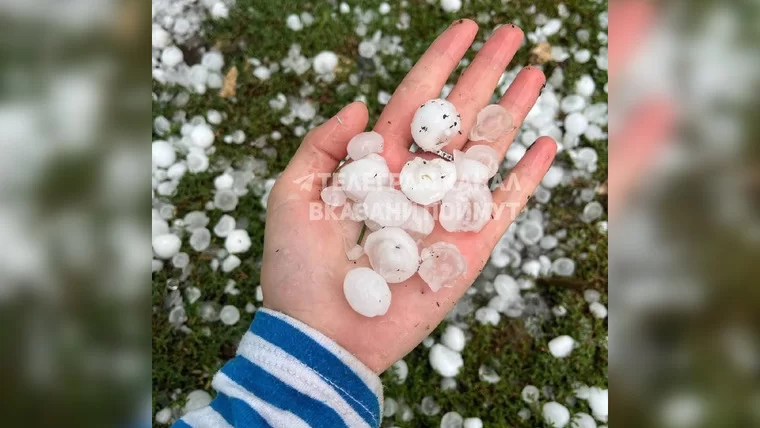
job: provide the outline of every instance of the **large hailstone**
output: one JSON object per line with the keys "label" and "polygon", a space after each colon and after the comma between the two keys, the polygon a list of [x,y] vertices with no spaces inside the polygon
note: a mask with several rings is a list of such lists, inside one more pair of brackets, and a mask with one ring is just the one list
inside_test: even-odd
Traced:
{"label": "large hailstone", "polygon": [[469,134],[470,141],[479,141],[483,140],[491,142],[495,142],[499,140],[509,132],[515,129],[513,117],[505,108],[497,104],[491,104],[482,109],[477,115],[476,122]]}
{"label": "large hailstone", "polygon": [[152,143],[152,163],[161,168],[167,168],[173,165],[177,157],[175,151],[171,144],[165,141],[159,140]]}
{"label": "large hailstone", "polygon": [[249,250],[251,246],[251,241],[249,236],[246,230],[240,229],[236,229],[229,233],[226,238],[225,243],[225,247],[227,251],[231,254],[243,253]]}
{"label": "large hailstone", "polygon": [[548,425],[554,428],[563,428],[570,422],[570,414],[568,409],[560,403],[552,401],[544,404],[542,409],[543,417],[547,424]]}
{"label": "large hailstone", "polygon": [[330,51],[322,51],[314,57],[313,62],[313,68],[316,73],[321,75],[330,74],[334,72],[338,64],[338,56],[334,52]]}
{"label": "large hailstone", "polygon": [[453,325],[448,325],[445,330],[441,337],[441,343],[453,350],[459,352],[463,351],[466,342],[464,331],[460,328]]}
{"label": "large hailstone", "polygon": [[337,174],[337,180],[339,185],[343,190],[348,198],[355,200],[361,200],[365,198],[370,191],[376,190],[384,187],[388,187],[392,182],[392,177],[386,162],[382,156],[373,153],[353,162],[345,164]]}
{"label": "large hailstone", "polygon": [[421,240],[428,236],[433,231],[435,224],[435,219],[429,211],[420,205],[412,204],[412,209],[411,214],[405,223],[400,227],[403,229],[415,240]]}
{"label": "large hailstone", "polygon": [[444,196],[454,185],[457,179],[457,170],[455,165],[451,162],[438,158],[430,160],[426,160],[420,157],[416,157],[404,165],[399,176],[400,186],[405,195],[411,200],[421,205],[428,205],[440,201]]}
{"label": "large hailstone", "polygon": [[353,137],[348,143],[347,150],[349,158],[354,160],[358,160],[370,154],[382,152],[384,147],[384,140],[381,134],[373,131],[368,132],[362,132]]}
{"label": "large hailstone", "polygon": [[403,229],[396,227],[386,227],[372,233],[367,237],[364,248],[373,269],[389,283],[399,283],[405,281],[417,272],[419,265],[419,253],[417,244]]}
{"label": "large hailstone", "polygon": [[344,293],[347,300],[352,309],[358,313],[366,317],[372,317],[383,315],[388,311],[391,301],[391,292],[385,279],[370,268],[363,267],[359,267],[348,272],[344,280]]}
{"label": "large hailstone", "polygon": [[557,358],[564,358],[570,355],[575,347],[576,343],[572,337],[565,335],[552,339],[548,344],[549,350],[552,355]]}
{"label": "large hailstone", "polygon": [[431,367],[443,377],[455,377],[463,366],[463,359],[460,353],[450,349],[443,345],[439,344],[435,344],[431,349],[429,355],[429,360]]}
{"label": "large hailstone", "polygon": [[213,144],[215,136],[212,130],[209,126],[204,123],[201,123],[193,128],[190,134],[190,139],[195,146],[202,148],[208,148]]}
{"label": "large hailstone", "polygon": [[469,148],[465,153],[465,158],[475,160],[488,167],[488,177],[491,178],[498,172],[501,159],[497,151],[489,146],[483,145],[476,145]]}
{"label": "large hailstone", "polygon": [[442,227],[449,232],[478,232],[487,224],[491,217],[493,206],[493,200],[491,192],[485,184],[458,182],[443,198],[440,211],[439,220]]}
{"label": "large hailstone", "polygon": [[374,222],[381,227],[399,227],[406,223],[412,213],[413,205],[401,191],[391,188],[385,188],[375,191],[369,192],[362,204],[365,212],[368,219]]}
{"label": "large hailstone", "polygon": [[433,244],[421,251],[421,263],[419,269],[419,275],[428,285],[433,292],[436,292],[443,287],[452,287],[456,279],[465,273],[467,268],[466,262],[457,247],[453,244],[441,241]]}
{"label": "large hailstone", "polygon": [[448,144],[461,131],[461,118],[453,104],[446,100],[442,99],[434,99],[425,103],[416,111],[411,124],[411,133],[416,144],[425,151],[436,152]]}
{"label": "large hailstone", "polygon": [[179,237],[170,233],[156,235],[152,240],[152,247],[156,257],[167,260],[170,259],[179,252],[181,245],[181,241]]}
{"label": "large hailstone", "polygon": [[490,170],[488,166],[477,160],[467,156],[464,152],[455,149],[453,156],[458,181],[472,183],[486,183],[489,178]]}

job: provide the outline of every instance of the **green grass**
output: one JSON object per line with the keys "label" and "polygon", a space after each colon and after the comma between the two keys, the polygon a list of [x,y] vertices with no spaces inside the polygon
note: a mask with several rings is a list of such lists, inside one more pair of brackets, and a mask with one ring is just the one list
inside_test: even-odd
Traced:
{"label": "green grass", "polygon": [[[503,320],[498,327],[482,327],[472,320],[472,339],[464,350],[465,369],[457,378],[457,391],[439,392],[440,377],[427,364],[427,350],[420,346],[405,358],[411,371],[404,385],[393,383],[390,374],[385,374],[386,396],[403,400],[415,407],[425,395],[432,395],[442,407],[442,413],[429,419],[417,411],[412,422],[385,419],[384,426],[438,426],[441,414],[454,410],[466,416],[480,416],[487,426],[536,426],[537,411],[528,423],[520,421],[516,413],[524,406],[519,395],[524,385],[550,386],[561,402],[570,392],[572,382],[607,385],[607,352],[600,344],[606,340],[606,321],[593,320],[581,295],[584,286],[601,290],[606,303],[607,269],[607,237],[577,218],[583,207],[573,203],[573,195],[584,183],[573,187],[557,190],[548,209],[553,221],[550,231],[565,228],[578,245],[563,249],[577,261],[576,276],[570,283],[540,281],[536,290],[551,304],[563,304],[568,310],[567,317],[544,320],[538,324],[541,337],[528,336],[522,320]],[[236,100],[223,99],[212,93],[193,95],[185,109],[188,118],[214,108],[228,116],[216,129],[221,136],[242,129],[250,140],[278,129],[284,139],[269,143],[277,149],[277,156],[268,163],[270,175],[283,169],[301,141],[279,122],[280,112],[273,112],[266,103],[278,93],[295,94],[304,82],[313,82],[311,71],[302,76],[278,73],[263,83],[253,76],[247,58],[281,60],[292,43],[300,43],[303,54],[310,57],[323,50],[334,50],[341,59],[336,83],[317,83],[311,99],[318,101],[318,114],[328,118],[362,92],[356,86],[339,93],[335,87],[359,70],[356,51],[360,38],[354,34],[354,14],[330,16],[333,10],[327,2],[239,0],[229,19],[207,23],[204,38],[207,47],[216,46],[225,54],[225,71],[234,64],[240,70]],[[230,275],[211,271],[207,262],[198,262],[196,253],[187,248],[195,267],[187,282],[203,290],[201,301],[214,301],[240,307],[242,318],[234,328],[219,323],[205,323],[196,316],[198,304],[187,306],[191,334],[181,333],[168,324],[163,306],[166,280],[179,273],[167,269],[153,276],[153,412],[174,403],[169,397],[177,387],[185,393],[198,388],[210,390],[211,377],[234,353],[235,347],[253,317],[241,310],[247,302],[255,302],[254,291],[259,282],[259,266],[264,232],[263,211],[256,196],[242,197],[234,216],[248,218],[253,248],[243,264]],[[412,17],[412,27],[404,32],[394,28],[400,11],[395,1],[392,12],[369,25],[368,35],[382,29],[384,34],[400,35],[407,56],[415,60],[452,20],[464,17],[476,18],[479,12],[494,10],[490,24],[482,25],[477,39],[482,41],[494,24],[513,22],[528,30],[533,29],[533,17],[524,11],[532,4],[549,17],[557,17],[556,4],[553,0],[524,1],[512,0],[505,7],[499,0],[471,2],[456,15],[444,14],[438,7],[419,0],[411,0],[406,10]],[[204,203],[212,198],[214,172],[186,176],[171,201],[178,207],[178,218],[192,210],[202,210]],[[588,29],[592,36],[586,47],[594,53],[599,49],[597,13],[606,9],[606,3],[576,0],[565,2],[571,12],[580,16],[581,27],[564,20],[567,37],[555,36],[549,42],[568,45],[579,27]],[[376,101],[377,90],[392,92],[407,70],[390,66],[387,80],[369,72],[361,72],[362,82],[369,86],[370,127],[382,109]],[[597,70],[593,59],[587,63],[546,64],[545,70],[548,76],[555,66],[564,68],[566,82],[574,82],[581,74],[591,73],[600,88],[607,81],[606,72]],[[558,361],[547,352],[546,342],[559,334],[569,334],[584,344],[568,358]],[[264,158],[260,150],[249,146],[217,144],[217,153],[211,160],[212,164],[222,158],[238,163],[251,156]],[[308,9],[316,17],[316,23],[300,32],[289,31],[284,24],[286,15]],[[477,371],[481,363],[496,368],[503,380],[492,386],[479,381]],[[606,180],[606,141],[590,144],[599,152],[600,164],[595,180]],[[175,107],[154,102],[152,114],[172,117]],[[236,280],[241,294],[234,297],[223,292],[229,278]],[[515,57],[513,65],[528,65],[529,49],[526,45]],[[376,8],[380,1],[351,1],[350,5]],[[208,212],[213,227],[222,212]],[[201,335],[201,327],[209,327],[211,335]],[[153,87],[157,92],[181,90]],[[582,401],[572,411],[584,409]],[[581,252],[589,256],[580,261]],[[215,236],[211,242],[222,244]]]}

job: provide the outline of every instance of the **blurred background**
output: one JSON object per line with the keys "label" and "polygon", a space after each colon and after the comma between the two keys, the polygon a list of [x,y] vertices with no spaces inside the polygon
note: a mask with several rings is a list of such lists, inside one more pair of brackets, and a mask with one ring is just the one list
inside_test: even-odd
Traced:
{"label": "blurred background", "polygon": [[616,425],[679,427],[726,426],[759,426],[760,418],[760,291],[757,279],[760,269],[760,186],[760,150],[757,117],[760,100],[760,67],[759,34],[760,2],[702,2],[680,1],[657,4],[630,1],[610,3],[610,77],[611,83],[610,154],[610,273],[610,345],[611,411]]}
{"label": "blurred background", "polygon": [[[1,404],[6,426],[105,426],[151,421],[151,323],[150,243],[148,220],[149,141],[153,140],[148,56],[150,23],[147,2],[76,0],[61,6],[53,2],[8,0],[0,2],[0,319],[0,377],[4,382]],[[760,255],[760,155],[757,114],[760,100],[759,2],[677,1],[658,4],[631,1],[611,4],[609,25],[611,113],[609,170],[610,250],[610,370],[614,426],[760,426],[760,289],[757,283]],[[449,16],[432,6],[429,40]],[[518,2],[489,2],[502,16]],[[463,13],[483,6],[477,1],[465,1]],[[272,21],[271,32],[286,31],[281,21]],[[295,10],[308,3],[284,1]],[[633,8],[615,15],[614,7]],[[170,398],[153,396],[163,404]],[[228,350],[216,349],[222,358]],[[167,354],[183,348],[169,347]]]}

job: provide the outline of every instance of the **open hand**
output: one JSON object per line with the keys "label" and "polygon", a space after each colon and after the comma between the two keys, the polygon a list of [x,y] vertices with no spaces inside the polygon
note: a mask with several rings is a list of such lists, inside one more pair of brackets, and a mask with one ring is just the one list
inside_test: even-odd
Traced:
{"label": "open hand", "polygon": [[[391,284],[392,300],[390,308],[383,317],[367,318],[353,311],[344,297],[343,281],[347,271],[360,266],[370,266],[366,256],[354,262],[347,260],[343,238],[348,231],[358,238],[360,225],[346,221],[310,220],[310,204],[319,204],[322,185],[319,175],[331,173],[346,156],[348,140],[365,129],[368,119],[366,105],[357,102],[347,106],[327,122],[310,132],[275,185],[269,198],[261,281],[264,292],[264,306],[287,314],[320,331],[354,354],[371,369],[380,373],[409,352],[434,329],[478,276],[496,243],[523,207],[551,164],[556,152],[556,143],[548,137],[539,138],[503,181],[512,185],[499,187],[493,192],[494,204],[507,207],[478,233],[449,233],[437,224],[433,232],[420,245],[421,249],[441,240],[455,244],[467,261],[467,272],[450,288],[444,288],[434,294],[417,274],[403,283]],[[405,162],[415,156],[408,150],[412,142],[410,126],[414,113],[425,101],[438,97],[442,88],[475,38],[478,28],[475,22],[465,19],[456,21],[437,38],[398,87],[374,127],[385,139],[383,154],[392,173],[398,173]],[[461,76],[447,99],[455,105],[462,119],[462,132],[444,150],[449,152],[485,142],[470,143],[467,137],[479,111],[488,104],[500,77],[522,42],[523,32],[514,25],[505,25],[496,30]],[[518,128],[536,100],[545,81],[543,73],[535,67],[526,67],[519,74],[499,102],[513,117]],[[516,133],[517,128],[495,143],[488,143],[503,157]],[[314,184],[309,191],[303,189],[303,177],[313,177]]]}

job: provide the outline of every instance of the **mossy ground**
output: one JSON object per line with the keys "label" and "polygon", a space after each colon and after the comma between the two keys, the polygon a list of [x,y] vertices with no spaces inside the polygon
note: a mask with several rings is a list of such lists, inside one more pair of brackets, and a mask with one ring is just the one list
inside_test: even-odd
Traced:
{"label": "mossy ground", "polygon": [[[568,316],[548,319],[539,326],[544,337],[537,339],[528,335],[521,320],[503,319],[498,327],[483,327],[472,320],[472,339],[464,350],[465,369],[457,378],[457,391],[440,392],[440,378],[427,363],[427,350],[420,346],[405,358],[411,370],[405,384],[395,384],[391,374],[385,374],[386,396],[401,399],[415,407],[424,396],[434,396],[443,412],[455,410],[464,416],[480,416],[487,426],[538,426],[539,409],[528,423],[520,420],[516,414],[524,406],[519,393],[526,384],[551,387],[561,402],[571,391],[573,382],[602,386],[607,384],[606,322],[592,318],[581,293],[585,287],[601,290],[603,304],[607,301],[607,236],[578,219],[583,205],[573,204],[573,195],[583,184],[572,187],[555,190],[548,209],[553,223],[549,231],[566,228],[578,244],[567,250],[577,263],[575,278],[568,282],[539,281],[538,290],[550,304],[563,304],[568,310]],[[225,121],[216,128],[220,136],[242,129],[249,140],[277,129],[284,137],[273,145],[278,155],[269,161],[270,174],[283,169],[301,141],[279,122],[280,113],[272,111],[266,103],[278,93],[292,94],[306,81],[314,81],[311,71],[302,76],[278,73],[263,83],[251,74],[247,58],[278,60],[284,57],[292,43],[299,43],[304,54],[311,57],[323,50],[334,50],[341,59],[336,84],[317,83],[311,98],[318,102],[319,115],[329,117],[362,92],[354,86],[338,94],[336,85],[358,70],[356,49],[361,39],[355,35],[353,14],[341,15],[326,1],[269,0],[265,1],[239,0],[229,19],[206,23],[205,46],[217,47],[225,54],[225,70],[235,64],[240,71],[236,100],[224,99],[213,94],[193,95],[184,109],[190,117],[214,108],[227,115]],[[153,275],[153,412],[171,404],[170,393],[178,388],[186,393],[197,388],[210,390],[211,376],[231,356],[253,316],[241,310],[247,302],[255,302],[255,286],[259,284],[259,266],[264,230],[263,209],[256,197],[243,197],[234,215],[247,217],[253,244],[250,257],[244,258],[242,266],[227,276],[212,271],[207,264],[190,257],[196,267],[188,281],[203,290],[203,299],[240,307],[242,318],[235,327],[203,322],[196,314],[197,305],[188,306],[190,334],[181,333],[168,324],[163,305],[167,279],[178,274],[168,269]],[[495,23],[516,23],[528,32],[535,27],[534,16],[526,12],[531,5],[549,17],[557,17],[557,3],[552,0],[471,1],[456,15],[444,13],[439,7],[420,0],[410,0],[405,10],[413,17],[411,27],[403,32],[395,27],[399,13],[398,2],[391,2],[393,11],[369,25],[370,36],[376,30],[400,35],[407,57],[418,59],[429,43],[455,19],[465,17],[476,19],[479,13],[493,11],[490,24],[482,25],[478,40],[482,40]],[[606,2],[572,0],[565,2],[572,15],[579,15],[579,25],[565,19],[566,36],[552,36],[550,43],[571,46],[577,29],[584,28],[591,32],[591,40],[584,46],[597,52],[598,14],[607,8]],[[212,199],[213,173],[186,175],[172,200],[181,216]],[[383,107],[376,102],[377,90],[392,92],[407,71],[389,66],[389,79],[363,72],[361,82],[369,85],[367,95],[371,126]],[[593,59],[584,65],[569,61],[544,65],[548,75],[554,67],[563,67],[567,82],[574,82],[581,74],[590,74],[601,88],[607,81],[606,71],[598,70]],[[569,357],[560,361],[548,354],[546,342],[561,333],[571,335],[583,344]],[[222,157],[235,162],[250,156],[266,157],[251,146],[217,144],[219,150],[211,162]],[[316,17],[315,24],[298,33],[288,30],[284,23],[287,14],[309,11]],[[441,414],[429,418],[416,411],[411,423],[385,418],[384,425],[413,426],[438,426]],[[496,368],[503,380],[496,384],[486,384],[477,378],[481,363]],[[606,180],[607,142],[587,143],[599,151],[600,163],[596,179]],[[176,107],[155,102],[152,114],[171,117]],[[528,46],[521,48],[510,67],[529,64]],[[223,293],[228,279],[235,279],[241,292],[237,297]],[[377,9],[380,0],[348,2],[353,6]],[[209,213],[212,226],[222,214],[216,210]],[[206,325],[212,333],[207,338],[198,331]],[[579,411],[586,406],[582,401],[572,410]]]}

